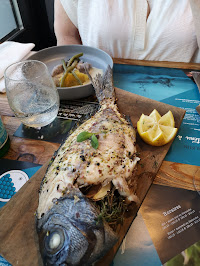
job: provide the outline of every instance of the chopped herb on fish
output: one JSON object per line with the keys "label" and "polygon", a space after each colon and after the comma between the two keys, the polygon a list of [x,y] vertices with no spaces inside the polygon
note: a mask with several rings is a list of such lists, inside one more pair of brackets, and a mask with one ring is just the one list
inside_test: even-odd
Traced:
{"label": "chopped herb on fish", "polygon": [[86,131],[84,131],[80,133],[77,137],[77,142],[82,142],[88,139],[91,139],[91,144],[94,149],[97,149],[99,145],[99,143],[97,137],[94,133],[90,133]]}
{"label": "chopped herb on fish", "polygon": [[91,138],[91,144],[94,149],[97,149],[99,145],[97,137],[93,134]]}
{"label": "chopped herb on fish", "polygon": [[93,134],[94,133],[90,133],[86,131],[84,131],[80,133],[77,137],[77,142],[82,142],[90,138]]}

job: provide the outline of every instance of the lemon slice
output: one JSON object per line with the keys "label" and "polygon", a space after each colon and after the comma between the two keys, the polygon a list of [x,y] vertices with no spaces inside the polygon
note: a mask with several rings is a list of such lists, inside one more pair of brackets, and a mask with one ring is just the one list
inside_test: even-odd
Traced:
{"label": "lemon slice", "polygon": [[173,115],[171,111],[168,111],[167,113],[160,118],[159,123],[161,125],[175,127],[175,123]]}
{"label": "lemon slice", "polygon": [[171,111],[168,111],[165,115],[161,116],[156,109],[154,109],[149,116],[142,114],[138,122],[137,123],[137,129],[140,136],[145,142],[153,146],[162,146],[166,144],[172,140],[175,136],[177,132],[177,128],[175,128],[175,123],[173,115]]}
{"label": "lemon slice", "polygon": [[153,118],[157,123],[161,118],[161,116],[156,109],[154,109],[149,116],[149,117]]}

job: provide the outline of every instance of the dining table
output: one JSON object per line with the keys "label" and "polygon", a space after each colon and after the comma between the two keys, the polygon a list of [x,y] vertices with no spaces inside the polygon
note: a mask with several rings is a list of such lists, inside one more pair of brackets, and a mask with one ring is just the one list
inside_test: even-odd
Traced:
{"label": "dining table", "polygon": [[[160,265],[166,263],[176,255],[172,252],[166,259],[159,247],[160,239],[155,238],[156,230],[153,226],[153,222],[157,222],[162,223],[162,231],[164,232],[166,223],[171,224],[176,217],[171,217],[171,220],[160,221],[157,208],[151,209],[160,200],[155,197],[156,203],[152,201],[152,195],[169,193],[168,200],[165,199],[166,204],[172,198],[178,198],[179,193],[192,192],[197,201],[200,196],[196,190],[193,179],[196,175],[200,180],[200,139],[197,134],[196,139],[195,148],[191,145],[185,144],[184,149],[179,153],[175,153],[176,146],[170,151],[170,155],[165,157],[158,170],[147,193],[136,217],[132,222],[125,237],[115,252],[111,265]],[[59,148],[60,144],[53,141],[47,141],[42,138],[38,139],[30,138],[15,134],[21,125],[20,120],[15,116],[8,103],[6,93],[0,93],[0,113],[2,120],[10,139],[10,147],[8,151],[2,159],[13,161],[32,163],[40,167],[48,164],[56,150]],[[114,58],[114,67],[116,70],[116,74],[114,74],[114,85],[123,90],[125,89],[117,78],[118,71],[121,75],[127,71],[123,66],[134,67],[134,71],[146,68],[155,69],[162,69],[163,73],[166,70],[181,71],[181,73],[196,90],[198,94],[199,92],[191,73],[200,71],[200,64],[195,63],[169,62],[141,60],[122,59]],[[182,208],[181,219],[187,219],[182,218],[185,212],[189,213],[188,209],[184,210],[181,204],[177,203],[173,207],[159,212],[162,212],[163,219]],[[191,240],[187,244],[187,239],[184,239],[184,250],[198,242],[197,239],[198,238],[200,242],[200,235],[196,238]],[[191,160],[185,161],[180,158],[189,152],[193,153],[195,158],[194,163]],[[168,231],[165,236],[175,239],[179,237],[180,233],[173,237],[173,230],[181,231],[176,228],[172,230]],[[199,134],[200,130],[200,120],[197,119],[199,124],[199,128],[191,132],[187,131],[188,139],[194,132]],[[141,225],[141,218],[145,228],[145,237],[142,234],[137,226]],[[145,84],[141,88],[144,97],[150,98],[152,96],[144,90]],[[174,97],[170,97],[165,103],[174,105]],[[143,245],[134,255],[134,248],[136,248],[138,242]],[[196,222],[196,230],[200,233],[200,224]],[[198,105],[200,102],[200,96],[197,96],[195,104]],[[154,72],[151,72],[151,77],[153,81]],[[184,251],[177,250],[177,255]],[[190,265],[200,265],[200,258],[197,264]],[[137,257],[137,252],[140,253],[140,258]],[[185,110],[188,111],[189,107],[186,106]],[[18,265],[16,261],[15,263],[11,265]],[[200,213],[200,209],[195,212]],[[182,265],[177,263],[172,265]],[[118,70],[118,67],[124,71]],[[188,196],[188,202],[191,198]],[[180,138],[183,137],[179,133]],[[162,235],[159,230],[160,237]],[[187,196],[184,196],[185,201]],[[199,115],[195,113],[196,117]],[[7,259],[4,252],[5,259]],[[150,253],[150,247],[152,248]]]}

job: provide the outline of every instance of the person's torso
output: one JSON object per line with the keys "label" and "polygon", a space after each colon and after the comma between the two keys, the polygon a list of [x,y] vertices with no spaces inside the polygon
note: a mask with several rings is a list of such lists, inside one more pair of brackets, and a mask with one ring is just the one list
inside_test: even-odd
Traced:
{"label": "person's torso", "polygon": [[112,57],[119,58],[126,58],[150,60],[171,61],[176,61],[189,62],[193,56],[197,48],[197,42],[195,34],[195,30],[190,5],[188,0],[129,0],[79,0],[77,9],[78,27],[83,44],[96,47],[104,50],[109,53]]}

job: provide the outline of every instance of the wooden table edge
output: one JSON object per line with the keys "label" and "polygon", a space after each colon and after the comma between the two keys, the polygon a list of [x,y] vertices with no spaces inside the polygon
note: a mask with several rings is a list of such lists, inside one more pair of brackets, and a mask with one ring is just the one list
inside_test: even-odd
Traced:
{"label": "wooden table edge", "polygon": [[161,61],[143,60],[128,59],[114,58],[113,59],[114,64],[125,64],[129,65],[146,66],[158,67],[171,68],[186,69],[195,70],[199,70],[200,72],[200,63],[191,63],[179,62]]}

